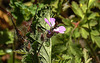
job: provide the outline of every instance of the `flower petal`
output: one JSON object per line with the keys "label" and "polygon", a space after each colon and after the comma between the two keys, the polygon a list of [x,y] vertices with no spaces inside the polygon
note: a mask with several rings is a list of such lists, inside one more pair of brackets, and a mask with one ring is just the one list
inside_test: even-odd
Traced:
{"label": "flower petal", "polygon": [[47,20],[49,19],[44,18],[45,22],[51,27],[51,25],[49,21]]}
{"label": "flower petal", "polygon": [[50,18],[50,20],[52,27],[55,25],[55,18]]}
{"label": "flower petal", "polygon": [[66,32],[66,28],[63,26],[59,26],[58,28],[54,29],[54,31],[60,33],[64,33],[65,30]]}

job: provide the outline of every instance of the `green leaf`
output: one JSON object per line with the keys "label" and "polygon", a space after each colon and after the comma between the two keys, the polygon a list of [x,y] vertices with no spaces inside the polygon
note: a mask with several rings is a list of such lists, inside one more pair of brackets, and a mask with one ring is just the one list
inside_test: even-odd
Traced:
{"label": "green leaf", "polygon": [[72,27],[70,26],[66,26],[66,30],[65,33],[68,34],[72,29]]}
{"label": "green leaf", "polygon": [[83,50],[84,60],[85,58],[85,63],[89,63],[92,59],[93,58],[89,58],[88,50],[84,48]]}
{"label": "green leaf", "polygon": [[7,30],[2,30],[4,31],[0,31],[0,44],[4,44],[13,43],[13,34]]}
{"label": "green leaf", "polygon": [[7,54],[2,50],[0,50],[0,55],[2,55]]}
{"label": "green leaf", "polygon": [[27,54],[23,56],[22,61],[22,63],[32,63],[36,62],[39,63],[36,55],[38,54],[34,54],[34,55],[30,53],[27,53]]}
{"label": "green leaf", "polygon": [[86,14],[87,6],[86,4],[85,4],[79,4],[82,5],[81,8],[84,14],[85,12]]}
{"label": "green leaf", "polygon": [[75,63],[82,63],[81,60],[82,59],[77,56],[75,56]]}
{"label": "green leaf", "polygon": [[36,20],[38,20],[39,24],[40,25],[42,25],[40,26],[47,30],[50,30],[50,26],[45,22],[44,18],[45,18],[49,19],[47,20],[50,21],[50,19],[52,16],[52,12],[50,10],[50,6],[49,9],[45,8],[44,8],[41,10],[39,12],[36,16]]}
{"label": "green leaf", "polygon": [[97,14],[98,13],[94,13],[90,14],[90,16],[88,18],[88,20],[92,19],[96,19],[95,18]]}
{"label": "green leaf", "polygon": [[[89,24],[90,24],[90,28],[91,28],[96,25],[97,25],[97,21],[91,20]],[[82,27],[89,28],[88,25],[88,23],[86,23],[82,25]]]}
{"label": "green leaf", "polygon": [[72,40],[70,38],[69,45],[69,49],[68,47],[69,52],[68,50],[69,54],[73,54],[75,56],[81,57],[82,55],[82,53],[80,52],[82,52],[80,48],[78,48],[78,45],[72,42]]}
{"label": "green leaf", "polygon": [[65,11],[67,10],[65,9],[67,9],[71,6],[67,4],[69,3],[67,2],[66,1],[63,5],[63,6],[62,10]]}
{"label": "green leaf", "polygon": [[98,47],[100,47],[100,43],[99,40],[100,42],[100,37],[98,36],[96,36],[92,34],[91,36],[92,42],[97,44]]}
{"label": "green leaf", "polygon": [[94,43],[95,39],[95,36],[93,35],[91,35],[92,42]]}
{"label": "green leaf", "polygon": [[69,26],[72,25],[72,24],[70,19],[63,19],[62,21],[64,24]]}
{"label": "green leaf", "polygon": [[81,27],[80,32],[82,36],[82,37],[86,39],[89,34],[83,27],[82,29]]}
{"label": "green leaf", "polygon": [[97,25],[97,21],[91,20],[90,25],[90,27]]}
{"label": "green leaf", "polygon": [[[47,30],[50,30],[50,26],[45,22],[44,18],[40,18],[40,20],[39,21],[41,26]],[[46,17],[45,16],[45,18],[46,18]]]}
{"label": "green leaf", "polygon": [[71,56],[63,54],[62,57],[64,59],[71,59]]}
{"label": "green leaf", "polygon": [[20,1],[17,2],[15,2],[13,3],[15,4],[10,6],[15,10],[12,11],[12,15],[13,15],[15,19],[16,17],[16,21],[17,25],[21,24],[22,22],[22,21],[26,20],[24,21],[29,21],[38,11],[45,7],[45,5],[43,4],[38,4],[38,9],[36,4],[29,6],[27,6]]}
{"label": "green leaf", "polygon": [[52,52],[53,52],[53,54],[61,53],[66,50],[66,46],[63,44],[58,44],[60,45],[56,45],[52,47],[54,48]]}
{"label": "green leaf", "polygon": [[78,28],[76,28],[74,32],[74,34],[76,38],[80,37],[80,34]]}
{"label": "green leaf", "polygon": [[97,30],[93,30],[92,29],[91,34],[95,36],[100,35],[100,34]]}
{"label": "green leaf", "polygon": [[58,8],[58,6],[59,0],[57,0],[51,4],[52,8],[53,6],[52,11],[57,12]]}
{"label": "green leaf", "polygon": [[96,0],[89,0],[88,7],[89,8],[91,8],[94,3]]}
{"label": "green leaf", "polygon": [[72,4],[72,9],[76,15],[80,16],[83,20],[84,16],[84,15],[82,11],[76,2],[73,1]]}
{"label": "green leaf", "polygon": [[96,46],[100,47],[100,37],[98,36],[93,36],[92,40],[94,40],[94,42],[98,45]]}
{"label": "green leaf", "polygon": [[100,2],[99,4],[98,0],[94,3],[95,7],[96,7],[100,9]]}
{"label": "green leaf", "polygon": [[100,47],[100,37],[95,37],[95,41],[98,46]]}
{"label": "green leaf", "polygon": [[50,42],[50,46],[47,47],[45,43],[43,45],[41,48],[40,53],[41,57],[40,61],[42,61],[44,63],[51,63],[51,47],[52,43],[49,41],[47,42]]}
{"label": "green leaf", "polygon": [[70,48],[71,53],[76,56],[81,57],[81,51],[79,51],[80,49],[74,45],[71,45]]}

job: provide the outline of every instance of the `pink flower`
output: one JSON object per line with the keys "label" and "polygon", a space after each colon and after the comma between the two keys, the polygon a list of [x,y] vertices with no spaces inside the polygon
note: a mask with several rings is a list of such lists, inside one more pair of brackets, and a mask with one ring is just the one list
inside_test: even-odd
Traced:
{"label": "pink flower", "polygon": [[[64,26],[60,26],[58,27],[53,29],[54,32],[58,33],[62,33],[63,35],[64,31],[66,31],[66,28]],[[52,28],[55,26],[55,18],[50,18],[50,22],[49,23],[48,19],[44,18],[46,19],[44,19],[47,24]]]}

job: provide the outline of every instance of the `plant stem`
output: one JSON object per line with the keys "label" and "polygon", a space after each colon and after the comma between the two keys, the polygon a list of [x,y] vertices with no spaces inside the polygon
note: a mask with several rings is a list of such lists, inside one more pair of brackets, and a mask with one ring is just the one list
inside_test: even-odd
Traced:
{"label": "plant stem", "polygon": [[15,44],[16,38],[15,37],[16,33],[14,31],[14,36],[13,47],[13,63],[15,63],[15,51],[14,53],[15,48]]}
{"label": "plant stem", "polygon": [[40,50],[43,45],[44,41],[43,40],[42,44],[41,44],[39,49],[38,50],[38,55],[40,51]]}
{"label": "plant stem", "polygon": [[51,62],[52,54],[51,56],[52,50],[52,42],[50,37],[50,63],[51,63]]}

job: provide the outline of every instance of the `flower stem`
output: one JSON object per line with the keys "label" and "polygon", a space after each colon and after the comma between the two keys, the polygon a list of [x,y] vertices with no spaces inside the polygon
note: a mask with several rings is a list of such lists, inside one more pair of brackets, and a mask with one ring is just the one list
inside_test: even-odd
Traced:
{"label": "flower stem", "polygon": [[51,62],[52,54],[51,56],[52,50],[52,42],[50,37],[50,63],[51,63]]}
{"label": "flower stem", "polygon": [[39,49],[38,50],[38,55],[40,51],[40,50],[43,45],[44,41],[43,40],[42,44],[41,44]]}

